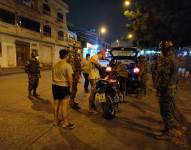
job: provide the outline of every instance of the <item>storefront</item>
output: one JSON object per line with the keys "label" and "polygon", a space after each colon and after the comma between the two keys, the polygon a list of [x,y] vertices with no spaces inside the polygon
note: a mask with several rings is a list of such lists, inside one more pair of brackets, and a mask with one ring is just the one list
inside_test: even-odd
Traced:
{"label": "storefront", "polygon": [[90,54],[90,56],[92,56],[98,53],[99,51],[99,46],[98,45],[94,45],[90,43],[87,43],[85,48],[83,48],[83,56],[85,59],[86,55],[86,54]]}

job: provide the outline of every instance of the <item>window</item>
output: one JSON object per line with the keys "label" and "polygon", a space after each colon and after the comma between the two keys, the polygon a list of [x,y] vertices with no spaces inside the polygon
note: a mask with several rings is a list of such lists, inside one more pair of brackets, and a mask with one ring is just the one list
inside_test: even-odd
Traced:
{"label": "window", "polygon": [[51,14],[51,10],[48,4],[43,4],[43,13],[50,16]]}
{"label": "window", "polygon": [[1,21],[11,24],[15,24],[15,17],[14,13],[8,11],[0,8],[0,21]]}
{"label": "window", "polygon": [[63,22],[63,14],[61,13],[57,13],[57,21],[62,22]]}
{"label": "window", "polygon": [[51,34],[51,27],[48,25],[44,25],[43,28],[43,33],[45,36],[49,36],[50,38]]}
{"label": "window", "polygon": [[1,41],[0,44],[0,57],[2,57],[2,50]]}
{"label": "window", "polygon": [[64,32],[62,31],[58,31],[58,40],[64,40]]}
{"label": "window", "polygon": [[40,23],[36,21],[26,18],[26,17],[21,16],[19,17],[18,18],[18,24],[23,27],[30,30],[37,32],[40,32]]}

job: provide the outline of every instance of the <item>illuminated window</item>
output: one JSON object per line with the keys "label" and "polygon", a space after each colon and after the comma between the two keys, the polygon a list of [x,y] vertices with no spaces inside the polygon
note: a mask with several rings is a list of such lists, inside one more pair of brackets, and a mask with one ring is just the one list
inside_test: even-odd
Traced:
{"label": "illuminated window", "polygon": [[51,34],[51,27],[48,25],[44,25],[43,28],[43,33],[45,36],[49,36],[50,38]]}

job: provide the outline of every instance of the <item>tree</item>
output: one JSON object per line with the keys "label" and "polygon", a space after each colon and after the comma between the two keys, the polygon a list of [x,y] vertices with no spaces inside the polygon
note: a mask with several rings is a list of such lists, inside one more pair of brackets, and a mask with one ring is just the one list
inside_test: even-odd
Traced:
{"label": "tree", "polygon": [[190,28],[191,20],[191,1],[189,0],[183,0],[179,1],[169,0],[137,0],[133,9],[134,13],[131,12],[133,11],[128,11],[132,13],[130,14],[126,15],[131,23],[131,24],[132,25],[128,26],[128,29],[136,34],[136,41],[139,45],[144,47],[153,46],[157,46],[158,42],[162,40],[172,40],[178,46],[186,46],[191,45],[191,26]]}

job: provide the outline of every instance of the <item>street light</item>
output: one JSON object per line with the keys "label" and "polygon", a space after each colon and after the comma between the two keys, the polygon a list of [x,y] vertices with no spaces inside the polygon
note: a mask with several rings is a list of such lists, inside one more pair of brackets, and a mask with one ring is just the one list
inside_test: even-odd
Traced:
{"label": "street light", "polygon": [[104,26],[103,26],[99,28],[98,31],[97,42],[100,47],[105,40],[105,35],[107,32],[107,28]]}
{"label": "street light", "polygon": [[125,0],[124,5],[127,7],[129,7],[131,4],[130,0]]}
{"label": "street light", "polygon": [[102,34],[105,34],[106,32],[106,28],[104,27],[103,26],[100,30],[101,35]]}
{"label": "street light", "polygon": [[116,40],[117,46],[119,46],[119,40]]}
{"label": "street light", "polygon": [[128,34],[128,39],[132,39],[133,38],[133,34],[129,33],[131,34]]}

